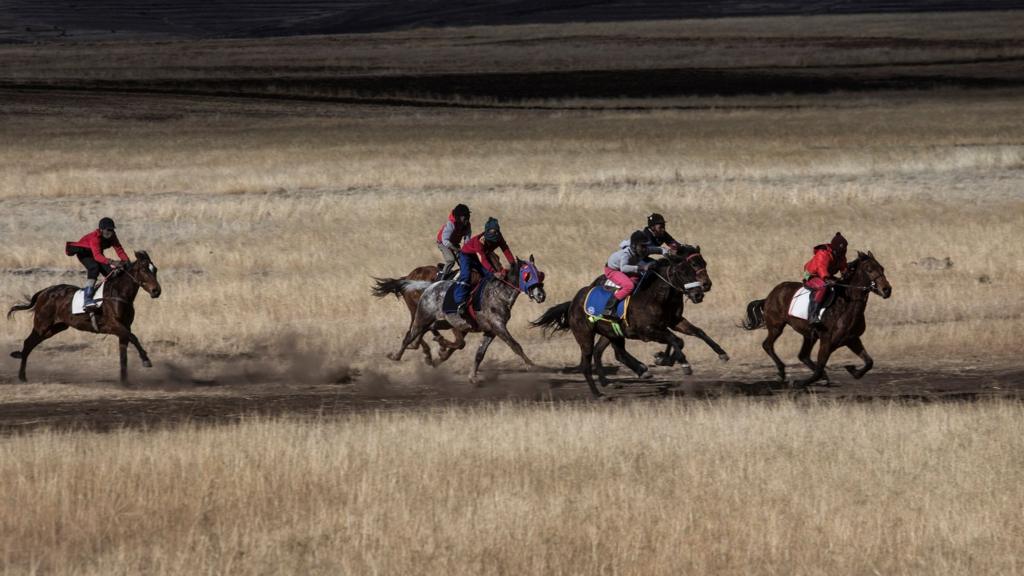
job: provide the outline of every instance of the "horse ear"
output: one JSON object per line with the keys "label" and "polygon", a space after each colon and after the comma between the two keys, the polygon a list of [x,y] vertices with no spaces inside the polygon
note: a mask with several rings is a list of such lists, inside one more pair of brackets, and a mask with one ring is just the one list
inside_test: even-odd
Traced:
{"label": "horse ear", "polygon": [[149,260],[148,252],[144,251],[140,250],[141,251],[135,251],[134,253],[137,260]]}
{"label": "horse ear", "polygon": [[873,259],[875,258],[872,251],[870,249],[867,253],[867,255]]}
{"label": "horse ear", "polygon": [[529,262],[532,263],[534,263],[535,262],[533,253],[532,255],[531,253],[529,257]]}

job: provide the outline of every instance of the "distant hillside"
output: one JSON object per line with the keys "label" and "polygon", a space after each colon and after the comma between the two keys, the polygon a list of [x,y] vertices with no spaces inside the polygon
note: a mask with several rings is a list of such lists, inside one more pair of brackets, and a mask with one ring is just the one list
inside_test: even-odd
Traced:
{"label": "distant hillside", "polygon": [[639,1],[609,0],[261,0],[3,0],[0,18],[0,42],[29,42],[55,40],[210,38],[236,38],[374,32],[426,27],[584,22],[601,22],[766,15],[778,15],[1001,10],[1021,9],[1020,0],[919,0],[763,0],[643,0]]}

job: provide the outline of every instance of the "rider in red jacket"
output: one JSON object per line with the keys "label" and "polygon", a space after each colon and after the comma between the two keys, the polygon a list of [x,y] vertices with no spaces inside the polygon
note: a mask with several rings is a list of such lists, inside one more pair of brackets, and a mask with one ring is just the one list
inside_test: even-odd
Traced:
{"label": "rider in red jacket", "polygon": [[804,265],[804,284],[812,293],[808,316],[810,324],[817,325],[821,323],[821,305],[825,299],[828,287],[836,281],[835,274],[845,272],[847,268],[846,257],[847,241],[838,231],[829,244],[822,244],[814,247],[814,257]]}
{"label": "rider in red jacket", "polygon": [[112,247],[123,262],[127,262],[129,258],[116,236],[114,222],[110,217],[105,217],[100,220],[98,228],[84,236],[78,242],[66,242],[66,256],[77,256],[79,260],[87,270],[87,280],[84,287],[86,308],[95,308],[98,304],[93,298],[96,281],[101,271],[105,277],[110,274],[113,268],[119,266],[122,262],[111,260],[104,256],[103,251]]}

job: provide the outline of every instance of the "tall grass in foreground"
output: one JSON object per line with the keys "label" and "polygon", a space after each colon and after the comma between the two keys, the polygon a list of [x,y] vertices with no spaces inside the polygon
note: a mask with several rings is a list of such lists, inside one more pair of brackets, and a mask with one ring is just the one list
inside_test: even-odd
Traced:
{"label": "tall grass in foreground", "polygon": [[517,406],[360,415],[333,421],[259,420],[224,427],[122,432],[104,435],[39,432],[0,440],[0,558],[6,570],[90,574],[275,573],[598,574],[762,573],[767,574],[1019,573],[1024,525],[1024,407],[1019,402],[920,406],[732,402],[709,404],[659,402],[617,406]]}

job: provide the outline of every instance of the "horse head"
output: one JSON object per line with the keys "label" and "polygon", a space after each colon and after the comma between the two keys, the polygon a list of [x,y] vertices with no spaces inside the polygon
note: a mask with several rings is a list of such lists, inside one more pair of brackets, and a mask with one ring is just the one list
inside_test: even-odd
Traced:
{"label": "horse head", "polygon": [[702,284],[703,292],[710,292],[712,286],[712,282],[707,271],[707,263],[702,254],[699,246],[689,246],[683,245],[678,252],[677,257],[681,257],[688,261],[695,271],[697,278]]}
{"label": "horse head", "polygon": [[534,256],[531,254],[528,260],[518,259],[516,270],[511,272],[516,274],[515,282],[518,289],[525,294],[532,300],[538,303],[543,303],[546,298],[546,294],[544,288],[544,273],[538,270],[535,264]]}
{"label": "horse head", "polygon": [[158,298],[162,290],[159,282],[157,278],[157,269],[146,251],[135,251],[136,259],[129,267],[127,271],[130,275],[139,285],[144,290],[153,298]]}
{"label": "horse head", "polygon": [[848,269],[844,277],[853,286],[867,289],[886,299],[891,296],[892,288],[885,275],[883,266],[876,260],[871,251],[865,253],[858,251],[856,259],[848,264]]}
{"label": "horse head", "polygon": [[[671,256],[661,260],[655,267],[654,271],[660,275],[662,273],[659,269],[663,270],[666,277],[664,279],[670,286],[682,292],[694,303],[700,303],[703,299],[704,290],[703,285],[693,264],[688,258],[681,256]],[[666,266],[660,262],[666,262]]]}

